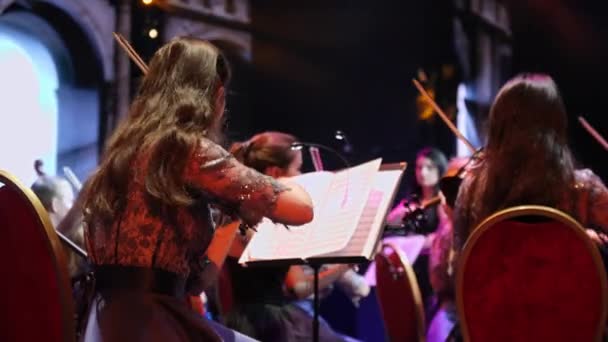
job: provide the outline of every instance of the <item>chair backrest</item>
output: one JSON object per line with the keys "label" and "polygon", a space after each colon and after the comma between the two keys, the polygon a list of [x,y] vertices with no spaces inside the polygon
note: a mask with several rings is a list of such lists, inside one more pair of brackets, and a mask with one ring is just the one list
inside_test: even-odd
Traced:
{"label": "chair backrest", "polygon": [[456,295],[458,312],[464,341],[599,341],[606,322],[606,312],[608,304],[605,269],[598,250],[581,225],[569,216],[555,209],[539,206],[519,206],[500,211],[483,221],[472,233],[466,243],[457,267]]}
{"label": "chair backrest", "polygon": [[0,307],[0,315],[4,321],[0,330],[0,341],[75,341],[74,312],[66,260],[62,248],[46,211],[38,199],[29,188],[25,187],[14,177],[8,173],[0,170],[0,265],[3,275],[0,285],[0,292],[3,296]]}
{"label": "chair backrest", "polygon": [[375,258],[376,268],[376,291],[385,325],[386,331],[390,341],[425,341],[425,327],[423,302],[415,274],[405,254],[395,245],[391,243],[385,243]]}

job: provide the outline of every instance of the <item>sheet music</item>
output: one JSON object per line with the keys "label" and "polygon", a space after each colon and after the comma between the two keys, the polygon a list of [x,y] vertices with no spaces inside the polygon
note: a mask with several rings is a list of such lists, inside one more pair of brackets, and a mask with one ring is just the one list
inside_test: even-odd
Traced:
{"label": "sheet music", "polygon": [[307,190],[313,199],[314,211],[314,218],[312,222],[298,227],[293,227],[288,231],[281,225],[276,225],[269,220],[264,220],[258,227],[258,231],[244,252],[240,260],[241,264],[251,260],[276,259],[303,259],[315,255],[324,254],[344,248],[352,237],[367,202],[372,185],[381,163],[381,158],[334,174],[326,172],[313,173],[293,178]]}
{"label": "sheet music", "polygon": [[396,189],[401,177],[403,170],[400,169],[396,170],[391,170],[379,171],[375,176],[374,183],[369,195],[368,200],[352,237],[345,248],[325,256],[341,255],[339,256],[359,256],[363,255],[369,258],[373,255],[374,249],[377,242],[375,238],[369,238],[378,236],[385,222],[386,214],[389,209]]}
{"label": "sheet music", "polygon": [[254,260],[274,259],[278,257],[283,258],[294,258],[295,253],[292,253],[295,248],[300,248],[307,243],[312,231],[312,227],[318,220],[318,216],[324,205],[330,185],[334,176],[332,172],[324,171],[307,173],[291,178],[291,180],[303,187],[309,194],[313,203],[313,209],[315,218],[307,224],[299,226],[291,226],[288,231],[284,225],[275,223],[265,217],[256,228],[257,231],[238,262]]}
{"label": "sheet music", "polygon": [[375,160],[341,172],[337,174],[329,188],[328,197],[318,222],[321,222],[313,226],[306,253],[306,257],[325,254],[345,248],[352,237],[367,203],[375,177],[381,164],[381,159]]}
{"label": "sheet music", "polygon": [[[376,176],[375,182],[373,187],[374,191],[380,192],[382,197],[378,199],[377,206],[375,209],[375,214],[372,212],[373,218],[371,224],[367,229],[362,229],[363,231],[368,230],[368,236],[378,236],[385,224],[387,214],[390,209],[404,170],[387,170],[385,171],[380,171]],[[377,241],[368,238],[362,249],[362,254],[371,257],[374,253],[374,249]]]}

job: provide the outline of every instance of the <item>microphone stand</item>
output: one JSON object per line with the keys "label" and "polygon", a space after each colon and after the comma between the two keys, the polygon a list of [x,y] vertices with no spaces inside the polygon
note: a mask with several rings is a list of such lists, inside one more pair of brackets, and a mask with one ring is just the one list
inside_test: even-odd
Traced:
{"label": "microphone stand", "polygon": [[336,150],[332,148],[325,145],[316,143],[308,142],[294,142],[291,146],[292,151],[293,150],[300,150],[304,147],[314,147],[327,151],[331,153],[335,156],[339,158],[346,167],[348,169],[351,165],[347,159],[341,154]]}

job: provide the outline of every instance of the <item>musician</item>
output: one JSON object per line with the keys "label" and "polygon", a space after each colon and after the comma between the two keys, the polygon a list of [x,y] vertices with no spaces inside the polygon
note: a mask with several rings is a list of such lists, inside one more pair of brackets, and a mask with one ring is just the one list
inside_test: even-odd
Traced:
{"label": "musician", "polygon": [[[574,168],[574,159],[567,144],[567,117],[564,105],[556,85],[550,76],[540,74],[519,75],[506,83],[497,95],[490,113],[488,139],[483,158],[471,169],[461,185],[455,207],[455,249],[460,250],[474,227],[486,217],[501,209],[523,204],[536,204],[557,208],[569,214],[586,227],[598,229],[602,232],[608,231],[608,191],[600,179],[590,169],[578,170]],[[509,179],[505,179],[505,169],[509,174]]]}
{"label": "musician", "polygon": [[[48,176],[42,170],[42,161],[38,160],[35,163],[35,167],[38,177],[31,187],[32,190],[40,200],[47,212],[54,228],[63,233],[60,228],[66,217],[70,216],[70,212],[75,202],[75,195],[72,186],[66,179],[56,176]],[[86,261],[67,246],[64,250],[67,258],[68,270],[70,278],[74,279],[86,271]],[[79,247],[84,248],[84,236],[82,230],[72,230],[64,235]]]}
{"label": "musician", "polygon": [[440,221],[445,219],[445,214],[439,206],[430,206],[423,209],[423,215],[415,217],[409,213],[415,212],[425,202],[439,195],[439,181],[446,171],[447,159],[441,151],[435,148],[425,147],[417,153],[415,165],[415,176],[416,182],[414,190],[411,196],[401,201],[387,216],[387,223],[393,225],[406,224],[406,229],[409,230],[414,227],[413,233],[427,235],[423,249],[414,262],[413,266],[417,279],[428,317],[432,316],[437,307],[429,279],[429,258],[428,253]]}
{"label": "musician", "polygon": [[[238,264],[238,259],[250,238],[250,234],[235,239],[230,257],[226,260],[226,266],[231,279],[234,306],[225,318],[229,327],[265,342],[312,341],[312,314],[305,310],[306,306],[297,306],[295,300],[305,300],[314,293],[314,279],[312,274],[299,265],[270,267],[243,267]],[[279,132],[266,132],[257,135],[242,143],[235,143],[230,151],[246,165],[275,178],[298,176],[302,165],[302,151],[291,149],[296,140],[294,136]],[[322,292],[327,289],[335,282],[347,282],[353,296],[364,297],[369,291],[367,284],[354,272],[349,265],[332,265],[324,267],[319,276],[319,287]],[[320,341],[341,341],[352,340],[333,331],[329,325],[321,319],[320,330]]]}
{"label": "musician", "polygon": [[[427,147],[422,149],[417,153],[415,165],[415,185],[414,190],[410,196],[404,199],[394,208],[391,211],[387,217],[387,224],[397,225],[401,224],[409,212],[413,210],[422,203],[431,199],[439,194],[439,181],[446,171],[447,164],[447,160],[445,156],[440,150],[431,147]],[[427,235],[435,231],[439,223],[440,217],[436,206],[432,206],[424,210],[424,220],[418,224],[416,233]]]}
{"label": "musician", "polygon": [[[445,341],[449,335],[454,325],[455,302],[453,284],[451,281],[453,274],[450,263],[453,241],[453,204],[446,200],[442,190],[439,197],[442,197],[441,208],[445,214],[441,220],[435,232],[435,236],[431,244],[429,252],[429,279],[433,292],[436,297],[436,311],[430,315],[432,317],[427,330],[427,340],[432,341]],[[457,177],[462,178],[466,177],[468,167],[472,162],[471,158],[459,157],[454,157],[449,162],[444,177]]]}
{"label": "musician", "polygon": [[225,94],[231,73],[225,57],[211,43],[193,38],[177,38],[162,46],[153,56],[128,115],[110,138],[99,168],[85,186],[83,209],[90,257],[95,266],[97,298],[93,301],[84,341],[219,341],[226,331],[211,328],[211,323],[185,305],[187,295],[199,295],[201,274],[206,263],[202,257],[213,234],[213,227],[209,205],[213,204],[238,217],[245,227],[255,226],[263,216],[291,225],[304,224],[312,219],[312,203],[307,193],[295,184],[263,175],[241,164],[219,145],[225,105]]}
{"label": "musician", "polygon": [[[490,110],[488,137],[483,157],[470,169],[461,186],[456,202],[454,214],[454,239],[453,270],[458,264],[458,256],[472,230],[485,218],[499,210],[518,205],[530,204],[543,205],[556,208],[572,216],[585,227],[592,228],[604,233],[608,231],[608,190],[597,176],[589,169],[577,170],[574,166],[574,159],[567,144],[567,118],[566,111],[557,87],[551,77],[541,74],[527,74],[517,76],[505,84],[499,92]],[[454,289],[454,276],[450,280]]]}
{"label": "musician", "polygon": [[37,180],[31,185],[31,190],[35,193],[48,213],[51,222],[56,228],[72,206],[74,202],[75,195],[71,185],[67,180],[59,177],[49,176],[39,171]]}

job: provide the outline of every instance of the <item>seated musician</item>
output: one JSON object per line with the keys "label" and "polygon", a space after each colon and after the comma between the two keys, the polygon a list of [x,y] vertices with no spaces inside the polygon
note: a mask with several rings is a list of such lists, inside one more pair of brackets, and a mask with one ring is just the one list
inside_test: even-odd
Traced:
{"label": "seated musician", "polygon": [[[440,220],[429,250],[429,280],[437,300],[437,310],[432,316],[431,320],[428,325],[427,336],[427,341],[445,341],[449,335],[454,325],[455,303],[453,284],[451,280],[453,273],[450,262],[450,253],[452,252],[453,238],[453,203],[457,192],[456,188],[453,194],[449,193],[444,194],[443,191],[454,190],[450,189],[444,189],[442,183],[442,189],[440,193],[442,200],[441,207],[445,213],[445,219]],[[467,167],[473,162],[472,158],[456,157],[449,161],[444,178],[453,177],[460,179],[466,178],[466,173]]]}
{"label": "seated musician", "polygon": [[[587,228],[604,233],[608,231],[608,190],[599,178],[589,169],[575,170],[574,159],[567,144],[567,117],[564,105],[554,82],[549,76],[540,74],[518,76],[506,83],[498,94],[491,109],[487,144],[482,158],[471,170],[463,182],[456,202],[454,219],[455,237],[454,246],[457,251],[461,250],[472,229],[488,216],[501,209],[523,204],[538,204],[556,208],[569,214]],[[504,178],[508,169],[509,179]]]}
{"label": "seated musician", "polygon": [[392,225],[406,224],[406,230],[410,233],[421,234],[427,236],[424,248],[414,262],[413,266],[425,305],[427,316],[431,316],[437,307],[429,279],[429,259],[428,252],[441,221],[446,219],[443,209],[437,205],[432,205],[424,208],[421,216],[409,214],[416,211],[421,204],[434,198],[439,195],[439,181],[446,171],[447,159],[441,151],[435,148],[426,147],[417,153],[415,165],[415,178],[416,182],[414,192],[407,198],[401,200],[397,206],[393,208],[387,217],[387,224]]}
{"label": "seated musician", "polygon": [[208,42],[193,38],[183,37],[171,40],[154,54],[129,113],[110,138],[99,167],[83,189],[83,209],[89,256],[94,265],[96,294],[91,306],[83,341],[220,341],[225,338],[234,338],[234,334],[198,315],[186,305],[187,295],[199,295],[201,288],[201,274],[206,264],[203,257],[214,232],[210,209],[211,204],[238,218],[245,228],[254,226],[264,217],[286,224],[301,225],[313,219],[311,198],[301,187],[286,180],[275,180],[241,164],[219,145],[224,118],[225,95],[230,73],[227,61],[217,48]]}
{"label": "seated musician", "polygon": [[575,169],[575,163],[567,141],[567,117],[565,108],[555,83],[549,76],[540,74],[519,75],[506,83],[499,92],[491,108],[487,143],[482,156],[470,169],[462,184],[456,201],[454,213],[454,251],[452,263],[457,267],[459,254],[472,230],[484,219],[499,210],[518,205],[529,204],[543,205],[558,209],[570,215],[584,226],[592,236],[601,236],[608,231],[608,190],[597,176],[589,169]]}
{"label": "seated musician", "polygon": [[35,167],[38,177],[36,180],[31,186],[32,191],[36,194],[47,211],[52,224],[56,228],[72,206],[74,202],[75,195],[71,185],[66,179],[59,177],[46,175],[42,170],[42,162],[38,159],[35,163]]}
{"label": "seated musician", "polygon": [[[414,191],[406,198],[400,201],[391,211],[387,217],[387,223],[393,225],[398,225],[402,223],[410,211],[420,206],[421,203],[431,200],[439,194],[439,181],[446,171],[447,164],[447,160],[444,154],[436,148],[426,147],[418,152],[416,156],[415,167],[415,182]],[[424,210],[424,221],[418,222],[418,226],[414,227],[414,233],[426,235],[431,234],[435,231],[439,223],[441,213],[437,206],[430,206]]]}
{"label": "seated musician", "polygon": [[[305,299],[313,294],[313,275],[309,273],[300,265],[272,267],[241,267],[237,261],[251,236],[249,232],[244,236],[237,236],[226,264],[233,288],[233,307],[224,319],[228,327],[260,340],[269,342],[312,341],[312,315],[301,306],[295,305],[295,301]],[[258,171],[279,179],[299,175],[302,164],[302,152],[291,148],[296,139],[291,135],[278,132],[267,132],[256,135],[246,142],[234,144],[231,150],[237,159]],[[319,274],[319,285],[321,292],[336,282],[349,282],[353,296],[366,296],[369,290],[365,282],[349,279],[358,279],[349,265],[332,265],[324,268]],[[343,336],[332,330],[326,322],[322,321],[320,325],[320,341],[346,341],[351,339]]]}
{"label": "seated musician", "polygon": [[[74,192],[72,186],[66,179],[56,176],[47,176],[42,170],[42,161],[36,160],[35,167],[38,177],[31,187],[32,191],[36,194],[47,211],[54,228],[61,232],[61,227],[67,217],[71,217],[72,208],[74,204]],[[71,278],[75,278],[86,270],[86,261],[80,256],[73,252],[70,248],[66,247],[65,249],[68,265],[68,271]],[[65,236],[81,248],[84,248],[84,237],[82,229],[77,229],[69,231]]]}

